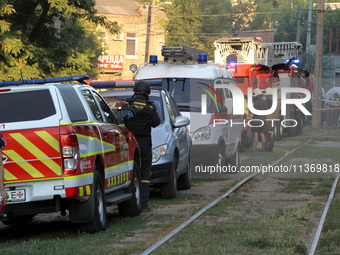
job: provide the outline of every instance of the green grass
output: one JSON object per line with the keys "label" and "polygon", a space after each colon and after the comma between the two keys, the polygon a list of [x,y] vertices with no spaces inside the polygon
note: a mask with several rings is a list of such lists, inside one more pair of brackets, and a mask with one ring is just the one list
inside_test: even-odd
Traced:
{"label": "green grass", "polygon": [[293,178],[280,184],[284,186],[283,187],[280,191],[287,193],[306,193],[306,192],[313,195],[314,196],[318,196],[327,195],[330,191],[334,178],[309,179],[305,178],[302,179],[298,178]]}
{"label": "green grass", "polygon": [[231,209],[234,204],[240,203],[239,199],[231,198],[210,209],[207,214],[181,232],[168,243],[155,252],[155,254],[306,254],[307,248],[303,243],[299,241],[299,237],[308,228],[310,223],[306,220],[306,216],[310,211],[315,209],[314,204],[308,204],[297,208],[289,209],[281,209],[269,214],[259,214],[257,219],[247,218],[236,216],[231,219],[223,220],[228,213],[228,209]]}
{"label": "green grass", "polygon": [[[339,198],[335,200],[334,200],[330,206],[322,233],[321,237],[316,254],[340,254],[339,238],[340,234],[340,219],[339,215],[340,209],[340,200]],[[338,197],[339,195],[339,191],[337,195]]]}

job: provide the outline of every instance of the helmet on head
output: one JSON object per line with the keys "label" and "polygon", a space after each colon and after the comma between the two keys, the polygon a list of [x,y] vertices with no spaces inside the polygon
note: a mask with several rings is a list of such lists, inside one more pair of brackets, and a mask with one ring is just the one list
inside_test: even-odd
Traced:
{"label": "helmet on head", "polygon": [[266,87],[265,95],[273,96],[272,95],[272,88],[268,87],[267,89]]}
{"label": "helmet on head", "polygon": [[147,82],[143,81],[138,81],[136,85],[135,86],[133,91],[136,92],[144,91],[149,94],[150,94],[150,86]]}
{"label": "helmet on head", "polygon": [[255,89],[254,89],[253,93],[253,97],[257,97],[256,96],[262,95],[262,91],[258,88],[257,88]]}

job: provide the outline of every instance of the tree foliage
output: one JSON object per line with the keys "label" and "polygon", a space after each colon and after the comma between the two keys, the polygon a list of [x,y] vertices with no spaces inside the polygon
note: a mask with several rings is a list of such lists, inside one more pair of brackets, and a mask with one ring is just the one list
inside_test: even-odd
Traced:
{"label": "tree foliage", "polygon": [[[24,79],[51,77],[84,74],[94,74],[96,62],[101,50],[96,34],[95,26],[100,25],[105,27],[113,33],[117,32],[120,28],[116,22],[109,22],[103,17],[97,16],[94,7],[95,1],[89,0],[0,0],[0,41],[1,45],[0,56],[0,80],[4,81],[21,79],[21,72]],[[59,19],[61,24],[60,31],[55,24],[56,19]]]}
{"label": "tree foliage", "polygon": [[163,25],[167,33],[166,44],[170,46],[179,46],[183,45],[205,50],[211,59],[213,58],[213,42],[218,38],[227,36],[236,29],[242,29],[247,23],[247,18],[251,9],[249,3],[242,3],[237,6],[232,6],[231,1],[227,0],[173,0],[171,5],[166,7],[168,19],[163,22]]}

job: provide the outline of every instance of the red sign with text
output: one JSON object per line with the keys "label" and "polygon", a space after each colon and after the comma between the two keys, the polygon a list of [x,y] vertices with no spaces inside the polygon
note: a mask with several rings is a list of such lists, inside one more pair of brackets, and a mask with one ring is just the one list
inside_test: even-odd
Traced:
{"label": "red sign with text", "polygon": [[97,67],[99,68],[108,69],[123,69],[123,56],[121,55],[108,55],[106,56],[99,56],[98,59]]}

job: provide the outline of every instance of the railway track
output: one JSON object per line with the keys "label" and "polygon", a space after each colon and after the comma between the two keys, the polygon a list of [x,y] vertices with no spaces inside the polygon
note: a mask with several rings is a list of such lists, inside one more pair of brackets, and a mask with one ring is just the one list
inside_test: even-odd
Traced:
{"label": "railway track", "polygon": [[[258,175],[262,173],[262,170],[248,175],[240,181],[225,193],[210,203],[202,209],[188,219],[176,228],[167,234],[158,241],[152,245],[147,249],[140,254],[142,255],[146,255],[151,253],[157,249],[168,241],[174,236],[180,232],[202,215],[208,211],[211,208],[217,204],[222,200],[231,196],[235,191],[239,189],[245,184],[249,181],[254,178]],[[311,246],[309,249],[309,255],[314,255],[318,242],[320,238],[323,225],[325,221],[328,210],[334,196],[335,191],[340,177],[340,173],[338,173],[333,183],[332,189],[324,209],[316,232]],[[280,163],[281,161],[301,147],[306,145],[311,142],[315,138],[317,138],[328,133],[324,132],[319,134],[312,137],[304,143],[299,145],[292,149],[286,152],[284,156],[273,162],[271,165],[274,166]]]}

